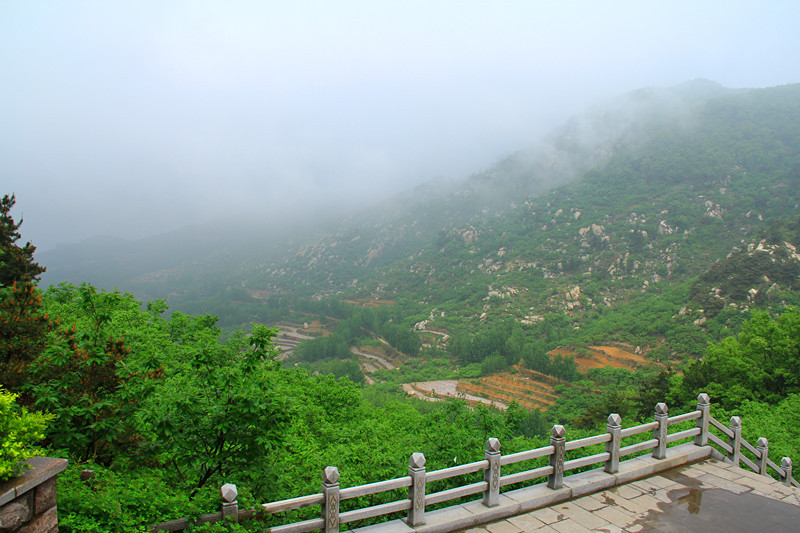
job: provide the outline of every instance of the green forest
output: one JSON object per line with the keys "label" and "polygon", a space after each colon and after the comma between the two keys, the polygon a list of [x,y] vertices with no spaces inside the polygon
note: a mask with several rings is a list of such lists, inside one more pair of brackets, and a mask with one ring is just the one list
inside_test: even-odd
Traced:
{"label": "green forest", "polygon": [[[800,85],[711,96],[692,102],[693,124],[661,114],[634,129],[637,134],[603,141],[602,145],[581,144],[563,132],[555,137],[579,170],[571,180],[549,189],[543,164],[523,164],[525,154],[514,154],[441,196],[398,204],[360,223],[348,218],[332,231],[262,249],[256,246],[155,268],[146,256],[114,275],[113,260],[51,279],[33,244],[22,244],[13,193],[2,197],[0,221],[0,480],[19,474],[20,461],[37,453],[69,459],[69,468],[58,480],[58,514],[61,531],[146,531],[156,522],[208,513],[218,507],[220,484],[236,483],[241,507],[317,492],[322,468],[337,465],[344,487],[403,476],[411,452],[423,452],[430,470],[478,460],[488,437],[500,438],[504,454],[544,446],[553,423],[566,425],[568,440],[603,432],[610,412],[621,414],[624,427],[652,420],[654,404],[666,401],[672,414],[693,410],[699,392],[709,393],[715,418],[742,417],[745,439],[769,438],[771,456],[800,457],[800,379]],[[551,385],[557,402],[535,409],[512,399],[505,410],[465,400],[423,401],[403,391],[404,384],[445,379],[474,384],[494,375],[515,376],[533,372]],[[634,368],[580,365],[598,345],[626,346],[645,362]],[[289,356],[279,350],[280,324],[293,324],[308,333]],[[359,350],[391,359],[391,366],[369,370]],[[249,530],[247,524],[197,527],[194,531]],[[95,476],[87,482],[80,473],[89,468]]]}

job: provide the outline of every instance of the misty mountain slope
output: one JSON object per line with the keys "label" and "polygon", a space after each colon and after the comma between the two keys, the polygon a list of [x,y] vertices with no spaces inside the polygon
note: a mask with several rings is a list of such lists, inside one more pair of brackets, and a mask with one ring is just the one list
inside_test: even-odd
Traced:
{"label": "misty mountain slope", "polygon": [[[659,125],[646,141],[631,147],[621,147],[604,164],[586,173],[582,179],[541,196],[528,198],[523,204],[496,216],[448,230],[432,246],[385,271],[363,293],[382,297],[403,296],[416,303],[419,317],[428,317],[428,325],[445,329],[485,327],[509,318],[532,325],[551,313],[567,314],[573,327],[584,328],[637,301],[680,291],[681,297],[661,298],[671,304],[653,321],[659,324],[644,335],[666,335],[678,325],[701,333],[706,311],[699,305],[687,307],[689,280],[707,271],[714,261],[724,257],[735,247],[752,241],[773,222],[797,212],[800,199],[800,85],[729,95],[709,101],[693,118],[689,127],[684,121]],[[633,325],[620,324],[596,331],[598,335],[631,339]],[[740,301],[735,312],[747,311],[754,303]]]}
{"label": "misty mountain slope", "polygon": [[[249,278],[254,283],[266,283],[273,291],[295,287],[299,294],[319,296],[332,295],[374,271],[415,253],[421,248],[446,238],[446,233],[465,224],[476,223],[514,208],[527,197],[544,193],[556,186],[576,180],[588,170],[604,164],[622,147],[637,146],[657,132],[660,125],[686,122],[686,116],[713,95],[726,94],[730,91],[710,82],[699,80],[675,88],[638,91],[567,123],[534,148],[507,156],[485,171],[474,174],[461,182],[431,183],[357,214],[343,221],[338,232],[318,235],[293,257],[284,257],[276,264],[267,262],[262,279]],[[309,292],[302,287],[317,288],[317,292]]]}
{"label": "misty mountain slope", "polygon": [[[106,275],[107,285],[134,291],[140,297],[168,297],[174,309],[218,314],[230,324],[253,320],[268,321],[297,298],[318,298],[335,295],[404,298],[409,321],[430,315],[433,309],[448,308],[437,320],[443,329],[485,324],[509,318],[532,324],[548,313],[566,313],[576,326],[644,295],[658,294],[705,271],[711,263],[776,219],[796,211],[798,183],[798,86],[734,92],[702,79],[674,88],[638,90],[564,125],[538,147],[503,158],[491,168],[458,182],[433,181],[385,202],[320,226],[250,228],[245,237],[209,240],[181,258],[168,252],[171,239],[140,241],[137,250],[121,250],[130,260],[119,269],[85,248],[73,264],[73,280],[97,281],[81,275],[81,261]],[[47,256],[50,280],[57,277],[64,262],[55,253]],[[146,255],[158,256],[157,269],[140,260]],[[674,304],[689,297],[687,288]]]}

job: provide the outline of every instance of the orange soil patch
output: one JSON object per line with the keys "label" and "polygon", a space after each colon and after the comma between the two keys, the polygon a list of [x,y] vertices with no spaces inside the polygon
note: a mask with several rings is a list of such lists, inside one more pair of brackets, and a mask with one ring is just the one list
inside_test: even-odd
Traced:
{"label": "orange soil patch", "polygon": [[658,364],[647,360],[641,354],[637,354],[630,350],[625,349],[618,346],[591,346],[586,347],[592,351],[590,355],[580,354],[568,349],[559,349],[548,352],[552,355],[558,354],[569,355],[573,355],[579,371],[586,373],[590,368],[598,368],[608,366],[633,370],[645,366],[653,366]]}
{"label": "orange soil patch", "polygon": [[494,401],[506,403],[516,401],[523,407],[530,408],[545,409],[554,404],[558,397],[553,388],[560,382],[548,376],[515,365],[516,374],[505,372],[474,380],[460,380],[458,384],[458,390],[465,393],[488,398]]}
{"label": "orange soil patch", "polygon": [[654,363],[647,360],[640,354],[636,354],[627,350],[612,346],[590,346],[591,349],[606,353],[613,360],[624,360],[634,362],[640,365],[650,365]]}

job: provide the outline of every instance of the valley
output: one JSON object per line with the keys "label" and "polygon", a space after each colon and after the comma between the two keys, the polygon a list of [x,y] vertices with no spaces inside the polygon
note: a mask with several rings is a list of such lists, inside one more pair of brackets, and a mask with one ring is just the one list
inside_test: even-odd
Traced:
{"label": "valley", "polygon": [[[250,229],[251,236],[216,245],[206,240],[194,247],[186,232],[136,244],[142,254],[115,248],[93,253],[90,244],[46,254],[47,280],[92,280],[149,298],[165,298],[172,311],[213,315],[226,332],[258,323],[280,329],[276,341],[285,364],[349,379],[366,389],[431,401],[452,397],[503,407],[512,403],[568,420],[579,416],[614,385],[629,391],[704,359],[709,344],[737,334],[755,311],[777,314],[800,301],[800,103],[800,85],[736,91],[702,79],[673,87],[641,89],[570,120],[531,147],[503,157],[494,164],[463,179],[435,180],[355,213],[270,238]],[[182,261],[169,252],[178,245],[186,252]]]}

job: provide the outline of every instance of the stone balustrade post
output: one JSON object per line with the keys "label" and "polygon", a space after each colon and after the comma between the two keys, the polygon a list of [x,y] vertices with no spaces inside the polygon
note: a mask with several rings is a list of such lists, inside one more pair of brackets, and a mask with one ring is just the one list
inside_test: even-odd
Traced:
{"label": "stone balustrade post", "polygon": [[707,393],[700,393],[697,398],[697,410],[701,411],[701,416],[697,420],[696,425],[701,431],[699,435],[695,436],[694,444],[698,446],[706,446],[708,443],[710,409],[710,399]]}
{"label": "stone balustrade post", "polygon": [[768,458],[769,446],[768,439],[762,437],[757,440],[757,444],[756,449],[760,453],[760,457],[756,457],[756,464],[758,468],[758,473],[765,476],[769,476],[768,471],[768,463],[767,465]]}
{"label": "stone balustrade post", "polygon": [[549,463],[553,468],[553,472],[548,477],[547,486],[552,489],[560,489],[563,485],[564,466],[565,454],[565,428],[561,425],[555,425],[551,430],[550,444],[554,449],[553,453],[549,456]]}
{"label": "stone balustrade post", "polygon": [[655,414],[654,419],[659,425],[654,429],[653,438],[657,440],[658,442],[651,456],[656,459],[664,459],[666,456],[668,428],[668,406],[664,403],[658,403],[655,407]]}
{"label": "stone balustrade post", "polygon": [[728,458],[734,466],[739,466],[741,459],[741,443],[742,423],[740,417],[734,415],[730,420],[729,430],[734,434],[729,439],[728,443],[732,450],[728,454]]}
{"label": "stone balustrade post", "polygon": [[425,466],[426,460],[423,453],[413,453],[410,458],[408,474],[411,478],[411,484],[408,490],[408,497],[411,502],[411,506],[408,513],[407,521],[408,525],[413,527],[425,524],[426,471]]}
{"label": "stone balustrade post", "polygon": [[621,418],[619,414],[613,413],[608,416],[607,432],[611,435],[611,439],[605,444],[605,450],[609,455],[609,459],[605,461],[604,471],[608,473],[617,473],[619,469],[619,464],[621,441]]}
{"label": "stone balustrade post", "polygon": [[791,486],[791,483],[793,471],[793,463],[790,457],[783,457],[781,461],[781,466],[784,472],[780,477],[782,482],[787,486]]}
{"label": "stone balustrade post", "polygon": [[49,532],[58,531],[57,502],[57,476],[67,468],[67,460],[47,457],[32,457],[27,461],[27,465],[19,476],[0,482],[0,531],[22,533]]}
{"label": "stone balustrade post", "polygon": [[337,467],[329,466],[323,470],[322,493],[323,497],[322,510],[322,519],[324,520],[323,533],[337,533],[339,529],[340,487],[338,482],[340,475]]}
{"label": "stone balustrade post", "polygon": [[500,441],[496,438],[491,438],[486,441],[485,458],[488,462],[488,466],[484,473],[484,480],[487,484],[487,487],[483,494],[483,504],[488,507],[493,507],[499,505],[500,483],[500,461],[501,457],[500,446]]}
{"label": "stone balustrade post", "polygon": [[223,520],[238,522],[238,490],[235,484],[227,483],[221,486],[220,492],[222,498],[221,511]]}

